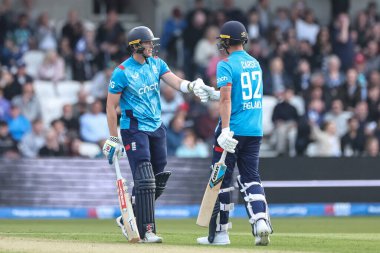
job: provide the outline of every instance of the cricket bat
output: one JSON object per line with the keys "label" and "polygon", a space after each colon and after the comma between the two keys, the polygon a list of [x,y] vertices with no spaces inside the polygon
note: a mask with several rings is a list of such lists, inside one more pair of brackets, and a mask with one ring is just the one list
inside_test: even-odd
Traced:
{"label": "cricket bat", "polygon": [[198,226],[208,227],[211,219],[212,214],[219,192],[225,173],[227,168],[225,164],[225,159],[227,154],[227,150],[224,150],[220,159],[219,162],[215,163],[213,167],[212,172],[203,197],[200,209],[198,215],[196,223]]}
{"label": "cricket bat", "polygon": [[114,160],[114,164],[116,172],[117,179],[116,183],[119,202],[121,214],[123,219],[124,227],[128,236],[129,242],[134,243],[139,242],[140,238],[132,206],[130,199],[126,180],[122,176],[120,171],[119,162],[117,158]]}

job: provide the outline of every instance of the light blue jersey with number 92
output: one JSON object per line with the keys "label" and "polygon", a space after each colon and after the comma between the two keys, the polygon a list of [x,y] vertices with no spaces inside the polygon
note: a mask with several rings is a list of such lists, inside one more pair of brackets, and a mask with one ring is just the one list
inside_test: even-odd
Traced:
{"label": "light blue jersey with number 92", "polygon": [[238,136],[263,136],[262,123],[262,98],[263,94],[262,71],[258,61],[254,58],[244,51],[235,51],[229,55],[229,57],[219,62],[217,66],[217,87],[220,88],[229,84],[232,84],[231,97],[231,108],[230,129]]}

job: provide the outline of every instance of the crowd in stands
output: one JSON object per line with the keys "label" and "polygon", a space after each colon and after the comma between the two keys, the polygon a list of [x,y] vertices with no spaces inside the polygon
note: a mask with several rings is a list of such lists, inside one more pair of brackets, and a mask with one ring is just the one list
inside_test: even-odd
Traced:
{"label": "crowd in stands", "polygon": [[[272,9],[269,0],[258,0],[249,8],[243,10],[231,0],[223,0],[220,9],[209,8],[203,0],[195,0],[192,9],[182,10],[178,7],[173,8],[171,15],[163,24],[160,55],[177,75],[190,80],[200,77],[210,86],[216,86],[216,65],[222,58],[216,47],[216,37],[222,24],[229,20],[240,20],[247,28],[249,39],[246,50],[259,61],[263,70],[263,77],[265,117],[272,117],[264,123],[264,143],[279,156],[363,156],[374,157],[379,156],[380,128],[380,16],[375,2],[370,2],[366,8],[349,17],[349,4],[335,5],[333,0],[330,25],[321,25],[312,9],[303,0],[295,0],[291,5]],[[47,12],[37,13],[32,5],[16,10],[12,5],[12,1],[4,0],[0,6],[0,157],[18,158],[23,157],[33,158],[37,157],[66,156],[100,157],[102,144],[108,136],[108,130],[105,109],[108,82],[114,68],[127,57],[126,32],[115,11],[110,8],[103,22],[95,23],[83,20],[74,9],[68,12],[67,19],[60,25]],[[191,95],[179,93],[161,82],[162,119],[167,128],[168,155],[180,157],[210,157],[215,127],[218,121],[218,102],[203,104]],[[36,82],[45,81],[45,85],[58,86],[65,80],[71,80],[82,84],[74,101],[63,105],[59,117],[46,121],[44,117],[48,95],[35,94]]]}

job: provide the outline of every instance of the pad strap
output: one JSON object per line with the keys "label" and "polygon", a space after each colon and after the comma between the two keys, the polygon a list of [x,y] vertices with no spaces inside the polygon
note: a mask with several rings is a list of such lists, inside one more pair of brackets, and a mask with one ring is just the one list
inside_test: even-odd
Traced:
{"label": "pad strap", "polygon": [[228,188],[220,189],[219,192],[219,194],[222,193],[230,192],[234,190],[236,188],[234,187],[230,187]]}
{"label": "pad strap", "polygon": [[234,203],[227,204],[221,203],[220,204],[220,210],[223,211],[230,211],[234,210]]}
{"label": "pad strap", "polygon": [[167,182],[171,174],[171,172],[169,171],[163,171],[165,172],[161,172],[155,175],[156,183],[156,187],[155,198],[156,200],[161,196],[164,191],[166,187]]}
{"label": "pad strap", "polygon": [[229,222],[226,224],[217,224],[217,226],[216,231],[218,232],[223,231],[227,231],[227,230],[232,228],[232,224],[233,223]]}

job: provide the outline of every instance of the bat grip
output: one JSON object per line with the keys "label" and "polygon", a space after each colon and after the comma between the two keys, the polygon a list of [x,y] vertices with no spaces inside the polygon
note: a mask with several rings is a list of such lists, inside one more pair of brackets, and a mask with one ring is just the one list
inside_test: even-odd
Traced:
{"label": "bat grip", "polygon": [[115,157],[114,161],[114,165],[116,173],[117,179],[118,179],[122,178],[120,170],[119,161],[117,157]]}

